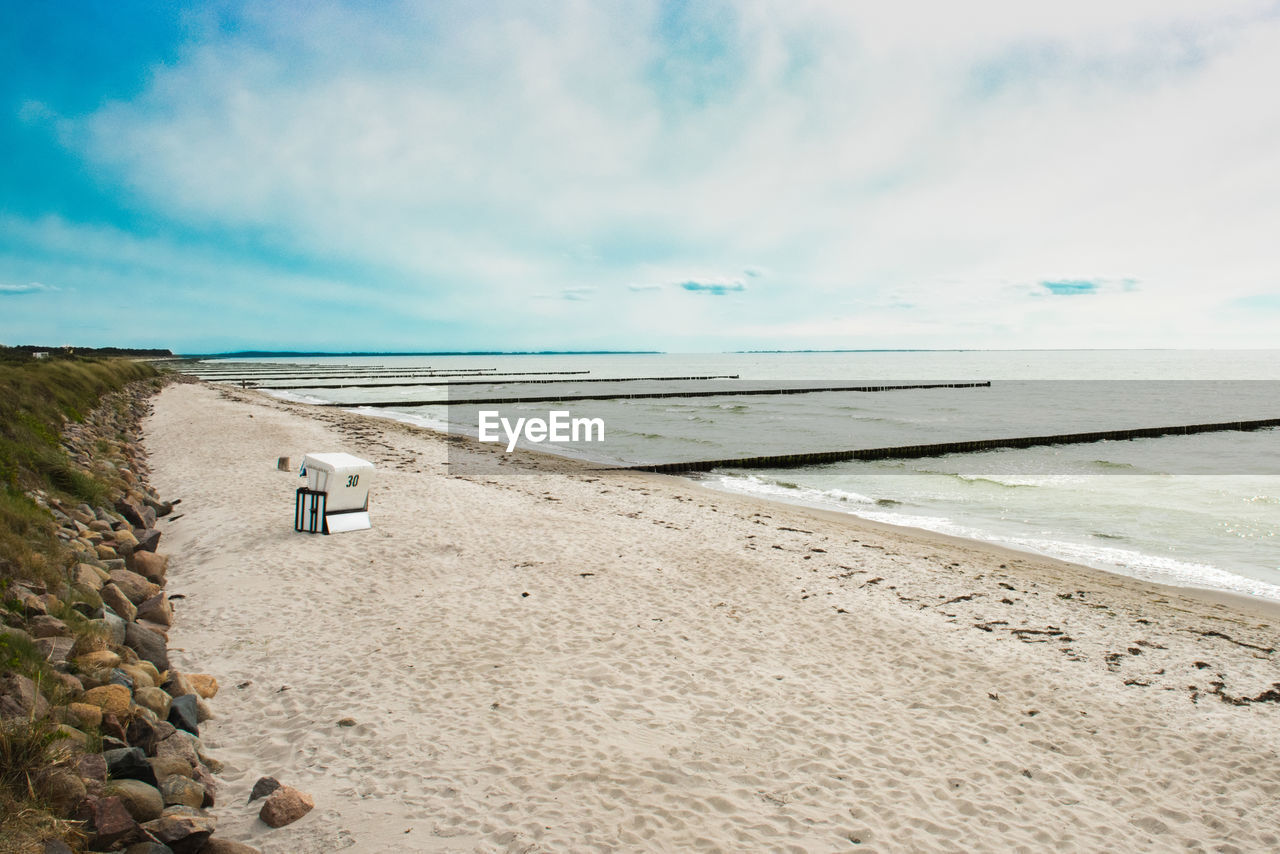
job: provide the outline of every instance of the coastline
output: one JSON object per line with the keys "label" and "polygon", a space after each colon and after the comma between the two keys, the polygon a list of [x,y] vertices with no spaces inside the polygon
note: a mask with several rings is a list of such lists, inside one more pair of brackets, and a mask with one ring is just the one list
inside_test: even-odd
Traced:
{"label": "coastline", "polygon": [[[166,493],[183,496],[186,518],[169,528],[172,584],[187,596],[174,635],[228,686],[207,736],[228,767],[221,829],[265,851],[404,850],[406,832],[419,850],[677,847],[847,849],[855,837],[862,850],[1165,847],[1193,842],[1265,847],[1280,837],[1275,821],[1262,815],[1241,828],[1237,812],[1277,789],[1276,704],[1260,699],[1279,677],[1274,658],[1276,608],[1143,582],[983,543],[707,489],[685,479],[632,472],[613,474],[563,458],[519,452],[501,463],[531,474],[444,476],[447,439],[393,420],[311,410],[257,393],[190,385],[164,391],[146,433],[155,476]],[[275,458],[340,447],[377,463],[372,532],[307,538],[291,530],[293,476],[273,471]],[[291,827],[267,833],[236,805],[255,777],[280,771],[317,795],[317,810]],[[334,725],[346,713],[358,722],[348,730]]]}
{"label": "coastline", "polygon": [[[1164,583],[1122,573],[1103,566],[1091,566],[1035,551],[1021,549],[984,539],[961,536],[905,524],[896,524],[867,518],[851,512],[844,512],[762,496],[715,488],[697,478],[684,475],[636,471],[635,474],[684,483],[717,495],[736,495],[747,501],[754,501],[768,507],[782,507],[867,530],[911,536],[922,541],[933,540],[944,546],[978,547],[1012,559],[1032,558],[1053,565],[1121,579],[1126,583],[1146,585],[1169,596],[1185,596],[1253,613],[1262,618],[1280,622],[1280,601],[1248,593],[1212,587]],[[476,452],[489,453],[491,448],[470,436],[449,433],[436,427],[379,410],[359,411],[359,405],[338,409],[352,416],[399,424],[440,437],[464,441]],[[522,446],[506,456],[531,464],[538,459],[563,461],[562,471],[584,473],[628,469],[584,458],[527,448]],[[308,402],[263,392],[266,398],[296,406],[310,406]]]}

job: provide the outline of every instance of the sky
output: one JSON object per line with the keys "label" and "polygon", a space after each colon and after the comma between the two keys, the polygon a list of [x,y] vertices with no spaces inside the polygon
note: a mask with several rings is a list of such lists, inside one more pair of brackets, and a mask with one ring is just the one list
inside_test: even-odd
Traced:
{"label": "sky", "polygon": [[553,2],[205,3],[0,1],[0,344],[163,347],[192,354],[248,349],[357,351],[645,349],[687,352],[745,349],[1275,347],[1280,320],[1280,3],[1249,0],[1082,0],[1068,4],[1012,2]]}

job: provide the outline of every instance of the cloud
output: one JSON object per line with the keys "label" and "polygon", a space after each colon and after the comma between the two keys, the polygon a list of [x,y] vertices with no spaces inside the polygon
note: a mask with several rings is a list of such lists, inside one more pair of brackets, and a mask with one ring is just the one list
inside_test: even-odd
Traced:
{"label": "cloud", "polygon": [[[366,300],[384,332],[412,340],[411,324],[433,315],[467,328],[545,337],[553,347],[590,330],[652,346],[712,347],[701,312],[763,336],[825,329],[821,346],[847,346],[847,335],[898,331],[902,346],[986,346],[992,340],[1035,347],[1049,333],[1082,346],[1129,345],[1123,322],[1149,326],[1157,316],[1169,344],[1205,341],[1207,308],[1274,290],[1272,223],[1280,219],[1280,103],[1257,95],[1256,81],[1280,77],[1280,19],[1255,0],[1134,0],[1121,5],[1091,0],[1060,7],[991,0],[956,6],[746,2],[688,14],[667,3],[473,4],[443,1],[364,9],[357,4],[247,5],[228,26],[199,31],[126,98],[106,92],[84,116],[47,97],[22,107],[27,122],[57,114],[59,136],[101,186],[169,234],[209,235],[207,246],[172,245],[136,234],[94,257],[115,272],[142,265],[159,282],[170,261],[193,288],[216,288],[216,260],[234,262],[238,282],[250,282],[257,265],[279,291],[232,290],[240,298],[296,300],[310,282],[337,301]],[[0,266],[8,280],[93,275],[89,262],[47,266],[36,248],[29,263]],[[686,292],[725,296],[747,290],[750,300],[683,300],[678,327],[670,306]],[[1085,300],[1054,299],[1074,291],[1114,301],[1104,322]],[[1092,292],[1053,286],[1096,283]],[[1066,275],[1103,270],[1115,278]],[[1242,334],[1224,319],[1222,337]]]}
{"label": "cloud", "polygon": [[746,291],[746,285],[740,281],[682,281],[678,286],[686,291],[711,294],[717,296]]}
{"label": "cloud", "polygon": [[1039,284],[1051,294],[1057,296],[1069,296],[1095,294],[1099,289],[1099,284],[1093,281],[1075,280],[1064,280],[1062,281],[1043,281]]}
{"label": "cloud", "polygon": [[31,282],[26,284],[20,285],[6,284],[0,283],[0,296],[15,295],[22,295],[35,293],[54,292],[62,290],[56,286],[47,285],[39,282]]}
{"label": "cloud", "polygon": [[549,293],[535,294],[534,298],[539,299],[543,299],[569,301],[588,301],[597,290],[595,287],[582,286],[584,287],[573,287],[563,288],[555,293]]}

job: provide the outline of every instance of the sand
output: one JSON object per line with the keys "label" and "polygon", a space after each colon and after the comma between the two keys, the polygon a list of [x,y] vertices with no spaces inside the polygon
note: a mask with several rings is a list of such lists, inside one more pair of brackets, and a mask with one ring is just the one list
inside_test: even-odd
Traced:
{"label": "sand", "polygon": [[[444,437],[392,422],[276,401],[257,393],[187,384],[166,388],[145,428],[156,487],[183,516],[162,523],[177,614],[171,642],[175,667],[216,675],[222,687],[201,737],[222,762],[218,834],[274,852],[527,851],[1259,851],[1280,849],[1280,707],[1263,693],[1280,681],[1275,607],[1178,591],[986,545],[714,492],[688,481],[519,455],[494,475],[449,476]],[[375,461],[371,530],[327,537],[293,532],[294,473],[276,471],[277,457],[342,450]],[[268,774],[314,795],[317,809],[293,825],[271,831],[245,802],[253,782]]]}

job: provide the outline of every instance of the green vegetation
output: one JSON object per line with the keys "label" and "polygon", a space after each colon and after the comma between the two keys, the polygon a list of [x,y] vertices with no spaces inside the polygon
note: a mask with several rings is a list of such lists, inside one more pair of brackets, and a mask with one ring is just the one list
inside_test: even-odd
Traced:
{"label": "green vegetation", "polygon": [[72,823],[57,817],[40,796],[37,782],[42,772],[67,760],[70,755],[63,735],[49,720],[0,720],[0,854],[15,854],[43,850],[42,841],[46,839],[62,839],[74,845],[80,841],[81,835]]}
{"label": "green vegetation", "polygon": [[[76,559],[71,549],[58,539],[54,515],[28,495],[39,492],[69,504],[84,502],[92,506],[107,502],[120,486],[107,468],[95,472],[92,461],[81,455],[76,460],[61,442],[68,424],[81,421],[102,402],[103,397],[136,381],[157,378],[160,374],[150,364],[122,359],[95,359],[58,352],[41,359],[0,347],[0,623],[22,626],[25,609],[14,581],[41,584],[59,596],[50,611],[68,625],[79,647],[105,646],[104,627],[84,617],[73,605],[91,595],[67,585],[66,572]],[[71,755],[62,733],[52,721],[32,718],[0,721],[0,854],[43,850],[42,839],[61,838],[79,850],[84,840],[74,824],[60,817],[56,808],[42,797],[40,778]],[[56,705],[66,703],[65,689],[34,643],[20,634],[0,633],[0,673],[15,672],[32,679],[40,692]],[[112,444],[106,438],[97,442],[95,450],[105,457]]]}
{"label": "green vegetation", "polygon": [[60,443],[60,434],[66,421],[80,422],[107,393],[120,389],[134,381],[158,376],[156,369],[145,363],[121,359],[59,359],[0,362],[0,579],[23,579],[53,583],[66,561],[65,551],[54,535],[55,528],[51,516],[24,493],[38,489],[79,502],[100,503],[107,495],[108,485],[91,476],[83,466],[77,466]]}

